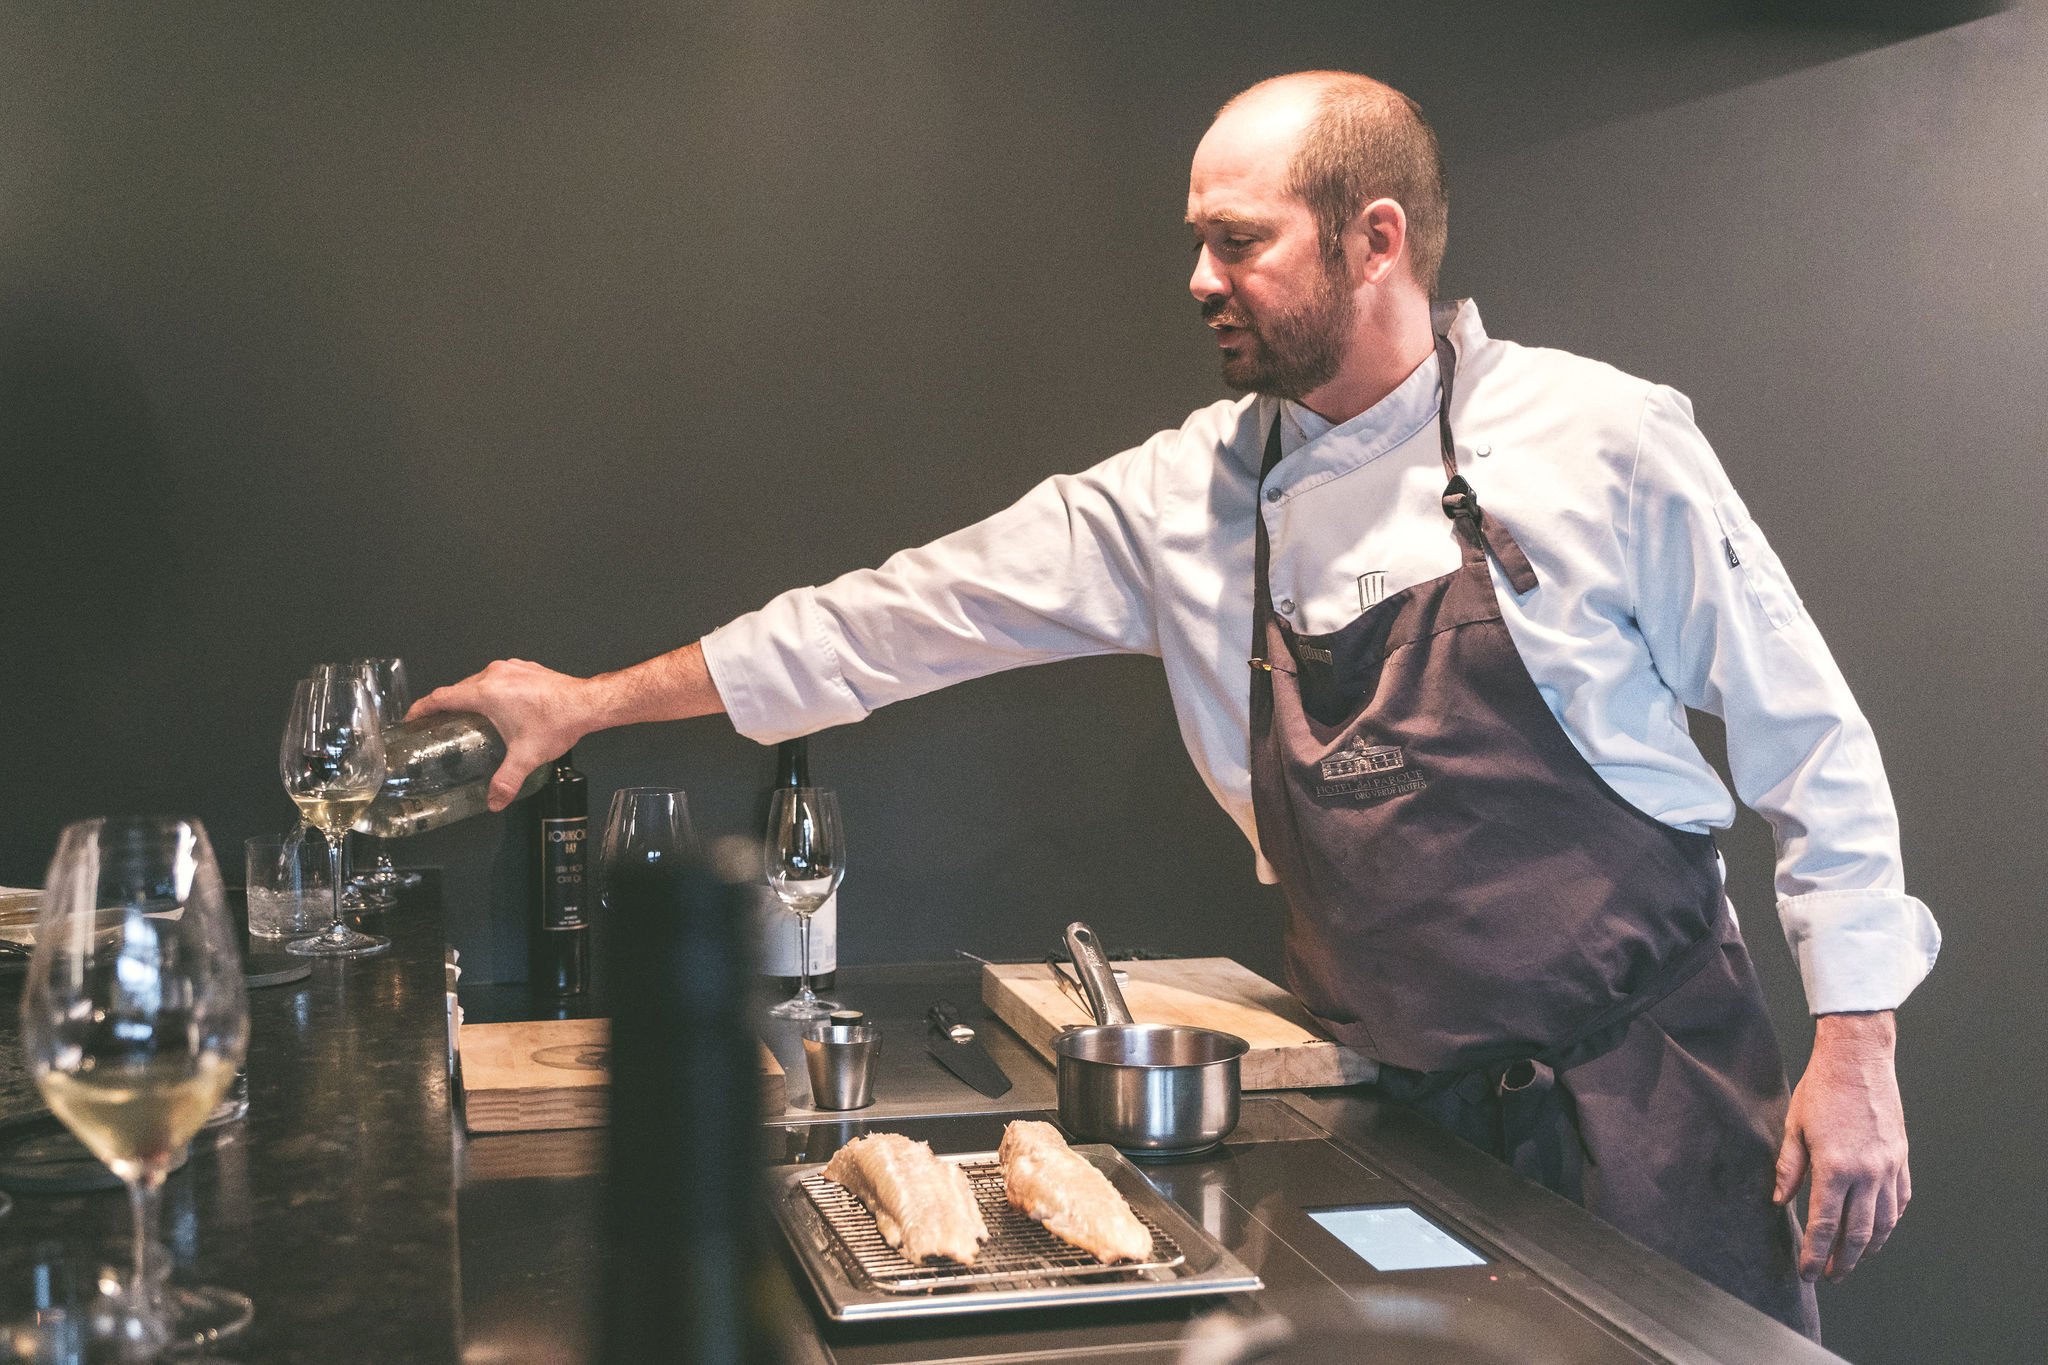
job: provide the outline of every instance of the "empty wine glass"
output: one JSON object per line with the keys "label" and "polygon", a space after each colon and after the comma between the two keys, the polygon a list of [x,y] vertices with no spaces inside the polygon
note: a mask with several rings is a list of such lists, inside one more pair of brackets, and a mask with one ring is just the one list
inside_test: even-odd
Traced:
{"label": "empty wine glass", "polygon": [[247,1049],[248,1011],[240,957],[211,845],[198,821],[164,816],[80,821],[63,829],[49,872],[22,1007],[25,1056],[42,1095],[58,1118],[129,1187],[133,1212],[132,1279],[114,1300],[120,1358],[147,1361],[167,1349],[205,1345],[245,1326],[254,1310],[246,1297],[228,1290],[168,1286],[167,1255],[158,1244],[159,1192],[166,1177],[233,1079]]}
{"label": "empty wine glass", "polygon": [[785,906],[799,916],[799,988],[796,995],[769,1011],[777,1017],[805,1019],[821,1016],[836,1007],[834,1002],[820,999],[811,989],[809,942],[811,916],[835,893],[845,872],[845,841],[836,793],[817,787],[782,787],[773,792],[764,843],[764,866],[768,885]]}
{"label": "empty wine glass", "polygon": [[287,943],[286,950],[297,955],[355,957],[383,951],[391,945],[388,937],[363,933],[348,926],[344,917],[343,841],[348,830],[376,796],[384,775],[383,747],[375,703],[359,672],[345,665],[323,665],[295,686],[292,705],[280,747],[280,771],[285,788],[308,825],[320,830],[328,841],[332,884],[332,922],[324,933]]}
{"label": "empty wine glass", "polygon": [[[381,726],[387,730],[401,721],[410,707],[412,700],[403,660],[394,657],[354,660],[352,666],[360,670],[376,704]],[[396,870],[384,840],[368,834],[358,828],[358,840],[374,840],[376,855],[372,872],[352,879],[351,890],[365,898],[368,904],[383,910],[395,904],[397,891],[417,886],[421,880],[421,874]]]}

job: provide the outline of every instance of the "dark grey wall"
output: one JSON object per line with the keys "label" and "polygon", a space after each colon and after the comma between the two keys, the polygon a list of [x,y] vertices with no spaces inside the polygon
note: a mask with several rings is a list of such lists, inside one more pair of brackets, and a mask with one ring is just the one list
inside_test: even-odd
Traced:
{"label": "dark grey wall", "polygon": [[[1314,64],[1370,70],[1420,98],[1445,138],[1455,210],[1446,288],[1478,297],[1496,334],[1589,352],[1685,389],[1833,643],[1887,747],[1913,881],[1949,931],[1944,963],[1903,1014],[1901,1070],[1914,1131],[1917,1201],[1893,1247],[1826,1300],[1832,1343],[1860,1362],[2039,1359],[2042,1076],[2039,784],[2044,418],[2048,5],[1966,6],[1904,28],[1858,29],[1820,2],[1786,25],[1767,4],[1332,4],[1188,5],[410,5],[279,15],[254,7],[4,5],[0,34],[0,882],[35,880],[62,821],[123,806],[196,808],[223,846],[291,820],[272,773],[286,683],[315,659],[395,651],[430,685],[510,654],[589,672],[675,646],[798,581],[818,581],[988,513],[1049,472],[1088,465],[1214,397],[1213,358],[1183,291],[1185,162],[1215,103],[1258,76]],[[1230,954],[1275,970],[1276,906],[1182,756],[1154,664],[1112,659],[1000,677],[896,708],[815,744],[820,774],[844,789],[859,861],[842,897],[845,959],[1038,952],[1078,912],[1120,942]],[[579,752],[595,786],[679,781],[710,831],[746,830],[769,759],[716,722],[598,736]],[[405,850],[452,869],[456,931],[479,974],[518,974],[520,878],[502,822],[475,821]],[[1749,819],[1727,839],[1735,885],[1797,1068],[1808,1041],[1795,979],[1771,925],[1768,833]]]}

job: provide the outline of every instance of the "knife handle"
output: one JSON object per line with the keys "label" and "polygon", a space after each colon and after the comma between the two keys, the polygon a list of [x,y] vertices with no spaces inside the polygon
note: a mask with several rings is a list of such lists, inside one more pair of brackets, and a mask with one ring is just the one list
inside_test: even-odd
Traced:
{"label": "knife handle", "polygon": [[926,1019],[929,1024],[943,1032],[948,1032],[962,1020],[958,1007],[948,1000],[941,999],[933,1003],[927,1012]]}

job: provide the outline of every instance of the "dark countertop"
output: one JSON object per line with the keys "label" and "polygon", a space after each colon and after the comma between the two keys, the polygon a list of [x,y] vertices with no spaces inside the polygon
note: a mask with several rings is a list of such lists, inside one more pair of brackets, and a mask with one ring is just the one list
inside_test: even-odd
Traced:
{"label": "dark countertop", "polygon": [[[1782,1365],[1818,1365],[1839,1360],[1417,1117],[1355,1089],[1246,1095],[1239,1130],[1213,1155],[1145,1167],[1148,1179],[1266,1281],[1265,1291],[1224,1301],[1233,1314],[1284,1314],[1308,1332],[1351,1333],[1344,1350],[1356,1349],[1368,1328],[1359,1314],[1376,1300],[1314,1248],[1323,1235],[1302,1217],[1304,1202],[1343,1204],[1400,1186],[1446,1212],[1474,1236],[1540,1276],[1565,1310],[1540,1329],[1545,1351],[1507,1358],[1587,1360],[1623,1341],[1626,1358],[1686,1362],[1769,1360]],[[591,1131],[471,1136],[463,1148],[458,1199],[468,1357],[495,1363],[586,1361],[605,1256],[600,1240],[604,1133]],[[994,1055],[1017,1085],[999,1100],[983,1098],[924,1056],[921,1021],[925,1006],[942,994],[967,1007],[970,1023],[987,1024],[973,963],[842,968],[835,998],[869,1012],[884,1033],[875,1106],[843,1115],[813,1110],[794,1029],[763,1018],[762,1035],[786,1066],[789,1109],[765,1134],[771,1163],[819,1161],[872,1125],[927,1139],[941,1152],[993,1149],[1008,1116],[1056,1117],[1051,1068],[999,1024],[984,1031]],[[1213,1299],[1153,1305],[997,1315],[907,1324],[830,1324],[814,1306],[794,1308],[794,1359],[809,1365],[900,1365],[905,1362],[1044,1361],[1103,1356],[1165,1365],[1179,1358],[1182,1335]],[[500,988],[462,991],[469,1019],[529,1017],[516,994]],[[812,1296],[785,1255],[792,1303],[811,1306]],[[1511,1332],[1528,1328],[1519,1318],[1496,1317]]]}
{"label": "dark countertop", "polygon": [[[461,1137],[446,1077],[442,926],[433,880],[374,925],[397,939],[391,954],[353,963],[318,963],[309,982],[253,991],[249,1118],[202,1142],[166,1189],[165,1229],[182,1277],[240,1289],[257,1301],[256,1323],[221,1355],[246,1361],[575,1362],[586,1360],[606,1259],[601,1237],[603,1130]],[[1318,1248],[1303,1202],[1343,1203],[1409,1192],[1441,1209],[1470,1238],[1539,1276],[1560,1305],[1543,1359],[1605,1359],[1620,1342],[1628,1359],[1692,1362],[1759,1360],[1805,1365],[1837,1360],[1412,1115],[1355,1090],[1247,1096],[1239,1129],[1217,1153],[1147,1169],[1150,1180],[1266,1282],[1266,1290],[1221,1301],[1235,1317],[1285,1314],[1306,1332],[1360,1335],[1375,1296]],[[876,1106],[842,1116],[812,1110],[794,1029],[762,1019],[764,1037],[786,1064],[788,1109],[764,1133],[771,1163],[816,1161],[872,1124],[928,1138],[943,1151],[992,1148],[1006,1116],[1052,1116],[1051,1069],[997,1024],[986,1031],[993,1053],[1017,1085],[1000,1100],[982,1098],[924,1056],[921,1016],[943,994],[987,1024],[971,962],[843,969],[837,998],[869,1011],[884,1033]],[[1040,1361],[1102,1355],[1167,1365],[1207,1300],[903,1324],[829,1324],[785,1257],[797,1362],[869,1365],[948,1361]],[[114,1190],[71,1196],[22,1194],[0,1225],[0,1321],[24,1311],[37,1244],[53,1238],[80,1255],[123,1241],[127,1200]],[[18,978],[0,978],[0,1127],[39,1102],[18,1057]],[[522,988],[464,988],[470,1021],[535,1015]],[[1557,1354],[1577,1338],[1591,1355]]]}
{"label": "dark countertop", "polygon": [[[451,1097],[447,1075],[443,927],[435,873],[396,908],[360,922],[395,939],[393,949],[370,959],[314,963],[310,979],[251,991],[248,1117],[197,1140],[189,1163],[166,1183],[163,1228],[180,1278],[240,1290],[256,1302],[254,1323],[219,1352],[224,1358],[268,1362],[439,1362],[459,1359],[460,1327]],[[0,1220],[0,1322],[25,1314],[31,1304],[29,1277],[39,1244],[53,1240],[81,1259],[124,1247],[130,1224],[126,1194],[117,1189],[68,1195],[16,1193],[14,1212]],[[19,973],[0,978],[0,1125],[43,1107],[20,1056]]]}

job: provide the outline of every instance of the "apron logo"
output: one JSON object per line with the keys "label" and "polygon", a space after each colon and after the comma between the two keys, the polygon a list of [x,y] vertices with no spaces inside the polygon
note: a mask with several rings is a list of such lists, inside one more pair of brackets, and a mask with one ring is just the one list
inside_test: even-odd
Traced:
{"label": "apron logo", "polygon": [[1354,736],[1350,744],[1323,760],[1320,765],[1321,782],[1315,790],[1318,797],[1351,796],[1367,800],[1380,799],[1418,790],[1426,785],[1426,778],[1418,771],[1408,766],[1401,747],[1387,745],[1369,746],[1362,737]]}
{"label": "apron logo", "polygon": [[1301,662],[1316,662],[1328,665],[1333,664],[1333,656],[1332,651],[1304,644],[1298,644],[1297,651]]}
{"label": "apron logo", "polygon": [[1386,576],[1384,571],[1370,571],[1360,575],[1357,580],[1360,606],[1361,611],[1368,610],[1384,599],[1386,595]]}

